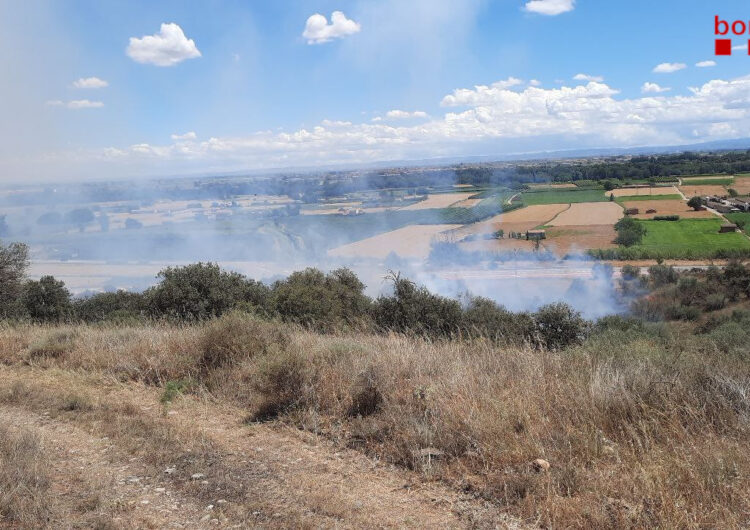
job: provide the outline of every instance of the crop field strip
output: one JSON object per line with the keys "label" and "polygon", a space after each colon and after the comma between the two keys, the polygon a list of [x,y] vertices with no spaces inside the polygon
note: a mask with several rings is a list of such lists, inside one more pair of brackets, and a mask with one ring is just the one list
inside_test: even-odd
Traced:
{"label": "crop field strip", "polygon": [[602,188],[597,190],[571,190],[549,191],[529,191],[521,193],[521,201],[528,205],[555,204],[565,204],[587,202],[603,202],[609,200]]}

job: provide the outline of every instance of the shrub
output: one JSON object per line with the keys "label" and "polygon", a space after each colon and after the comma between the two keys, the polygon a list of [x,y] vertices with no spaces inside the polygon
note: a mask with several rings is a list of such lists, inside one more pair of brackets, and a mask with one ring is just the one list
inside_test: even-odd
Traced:
{"label": "shrub", "polygon": [[167,381],[164,387],[160,401],[165,404],[170,402],[188,392],[194,387],[195,383],[191,378]]}
{"label": "shrub", "polygon": [[146,310],[146,300],[142,294],[121,290],[117,291],[98,293],[88,297],[75,300],[73,304],[73,312],[75,317],[85,322],[93,322],[108,321],[121,322],[136,321],[140,319]]}
{"label": "shrub", "polygon": [[237,312],[232,312],[206,324],[200,337],[199,344],[201,355],[199,362],[199,368],[204,371],[211,370],[226,366],[235,364],[241,361],[258,355],[275,354],[286,350],[291,340],[288,328],[281,326],[274,322],[263,321],[254,316]]}
{"label": "shrub", "polygon": [[257,366],[257,371],[252,381],[252,389],[259,397],[259,402],[254,412],[247,420],[252,421],[267,421],[294,408],[302,402],[304,386],[307,376],[305,360],[300,353],[295,350],[285,350],[277,354],[267,355],[260,359]]}
{"label": "shrub", "polygon": [[462,321],[462,314],[461,307],[458,301],[433,294],[424,287],[418,286],[409,280],[401,278],[398,274],[391,273],[389,277],[393,284],[393,294],[389,296],[380,296],[373,305],[373,314],[375,323],[380,329],[415,333],[436,336],[449,336],[458,331]]}
{"label": "shrub", "polygon": [[218,265],[213,263],[198,263],[180,267],[169,267],[158,274],[161,283],[145,292],[146,303],[149,313],[155,316],[166,316],[183,320],[202,320],[219,316],[240,304],[245,304],[262,312],[268,297],[268,288],[262,284],[246,278],[239,273],[222,271]]}
{"label": "shrub", "polygon": [[651,285],[656,288],[672,283],[676,283],[679,279],[679,275],[672,266],[654,265],[648,268]]}
{"label": "shrub", "polygon": [[530,313],[513,313],[500,306],[493,301],[482,297],[471,297],[466,305],[463,313],[461,326],[462,332],[470,336],[481,336],[496,340],[502,340],[506,342],[519,344],[532,342],[535,334],[535,323]]}
{"label": "shrub", "polygon": [[274,284],[271,297],[274,310],[287,322],[292,322],[324,332],[329,332],[344,328],[354,328],[363,327],[369,323],[370,299],[363,294],[364,285],[351,270],[344,268],[338,269],[326,274],[317,269],[309,268],[303,271],[293,273],[287,278]]}
{"label": "shrub", "polygon": [[658,221],[677,221],[681,218],[680,217],[679,215],[658,215],[653,217],[653,220]]}
{"label": "shrub", "polygon": [[6,246],[0,244],[0,317],[6,317],[18,315],[20,308],[18,302],[20,296],[23,290],[23,281],[26,270],[28,266],[28,248],[25,244],[17,243],[13,243]]}
{"label": "shrub", "polygon": [[587,321],[581,317],[580,313],[564,303],[554,303],[542,307],[533,315],[542,345],[552,350],[559,350],[571,345],[579,343],[587,336],[589,325]]}
{"label": "shrub", "polygon": [[621,273],[624,279],[635,279],[640,277],[641,271],[640,267],[628,265],[624,265],[621,269]]}
{"label": "shrub", "polygon": [[703,303],[703,306],[706,311],[714,311],[722,309],[726,306],[727,300],[724,295],[719,293],[714,293],[716,294],[711,294],[706,297]]}
{"label": "shrub", "polygon": [[700,316],[701,312],[700,308],[681,304],[676,304],[665,308],[665,317],[669,320],[686,320],[690,321],[695,320]]}
{"label": "shrub", "polygon": [[44,358],[59,358],[70,352],[75,348],[77,335],[74,331],[56,331],[47,335],[43,338],[33,343],[29,346],[29,356],[31,359]]}

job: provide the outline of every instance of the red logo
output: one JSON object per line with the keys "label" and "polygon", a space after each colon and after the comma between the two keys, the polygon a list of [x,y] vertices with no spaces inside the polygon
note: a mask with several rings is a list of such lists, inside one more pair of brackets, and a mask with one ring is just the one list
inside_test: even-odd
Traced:
{"label": "red logo", "polygon": [[[733,35],[738,36],[750,34],[750,22],[746,23],[745,21],[741,20],[730,22],[720,19],[718,15],[715,18],[715,36],[722,36]],[[732,38],[716,38],[715,43],[715,55],[720,56],[727,56],[732,54]],[[748,53],[750,56],[750,40],[748,40]]]}

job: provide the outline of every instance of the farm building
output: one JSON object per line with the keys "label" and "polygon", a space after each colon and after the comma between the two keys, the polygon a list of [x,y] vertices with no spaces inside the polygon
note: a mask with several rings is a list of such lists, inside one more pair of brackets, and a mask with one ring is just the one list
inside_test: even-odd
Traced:
{"label": "farm building", "polygon": [[545,230],[538,229],[536,230],[526,230],[526,240],[541,240],[546,239],[546,234]]}
{"label": "farm building", "polygon": [[628,215],[635,215],[639,214],[639,209],[637,208],[628,208],[625,210],[625,214]]}
{"label": "farm building", "polygon": [[741,211],[746,212],[750,212],[750,200],[744,199],[738,199],[729,199],[728,202],[734,207]]}
{"label": "farm building", "polygon": [[726,224],[722,224],[720,228],[719,233],[729,233],[736,232],[737,230],[737,226],[736,224],[728,223],[724,223]]}

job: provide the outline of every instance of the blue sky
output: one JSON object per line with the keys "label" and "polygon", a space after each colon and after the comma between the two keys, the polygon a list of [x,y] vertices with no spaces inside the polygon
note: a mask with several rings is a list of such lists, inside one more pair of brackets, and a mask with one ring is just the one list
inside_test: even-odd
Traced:
{"label": "blue sky", "polygon": [[[750,20],[747,1],[494,0],[224,1],[41,1],[0,3],[0,65],[5,73],[0,80],[0,175],[1,179],[98,178],[297,166],[307,167],[442,156],[494,155],[571,148],[676,144],[750,136],[750,58],[745,49],[727,57],[713,57],[713,18]],[[342,12],[341,24],[319,30],[323,43],[302,35],[311,16],[319,13],[330,26],[333,12]],[[163,24],[175,24],[177,39],[153,45],[177,48],[153,51],[146,36],[159,35]],[[75,88],[76,80],[94,78],[107,83],[99,88]],[[159,53],[172,54],[173,65],[154,64]],[[680,66],[662,68],[670,73],[652,71],[661,63]],[[138,40],[135,51],[127,52],[132,37]],[[747,44],[747,36],[735,37],[736,45]],[[714,61],[716,65],[696,67],[700,61]]]}

